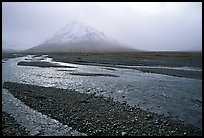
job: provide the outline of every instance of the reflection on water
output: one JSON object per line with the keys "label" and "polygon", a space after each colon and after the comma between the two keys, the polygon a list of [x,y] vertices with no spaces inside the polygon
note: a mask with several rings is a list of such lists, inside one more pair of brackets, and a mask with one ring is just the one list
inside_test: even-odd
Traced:
{"label": "reflection on water", "polygon": [[[175,118],[183,120],[186,122],[194,125],[200,127],[202,126],[202,105],[198,104],[194,101],[198,101],[202,102],[202,80],[193,79],[178,77],[149,73],[145,73],[132,69],[119,68],[109,69],[105,68],[102,66],[95,66],[72,64],[69,63],[53,62],[51,58],[47,58],[46,56],[38,57],[28,56],[13,59],[9,59],[6,63],[2,64],[3,68],[3,81],[7,81],[24,83],[48,87],[54,87],[66,89],[73,89],[80,92],[85,93],[94,93],[97,95],[102,95],[106,97],[111,97],[115,100],[122,102],[126,102],[132,106],[136,106],[149,111],[154,112]],[[23,61],[26,59],[32,59],[26,61],[38,60],[51,62],[63,65],[71,66],[78,67],[76,68],[46,68],[23,66],[17,66],[18,61]],[[76,73],[80,72],[81,73],[112,74],[120,77],[96,76],[98,77],[88,76],[80,76],[70,75],[71,72]]]}

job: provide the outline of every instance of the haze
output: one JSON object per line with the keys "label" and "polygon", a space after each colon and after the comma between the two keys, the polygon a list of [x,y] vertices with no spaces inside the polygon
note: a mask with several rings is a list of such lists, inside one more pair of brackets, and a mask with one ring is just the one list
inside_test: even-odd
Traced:
{"label": "haze", "polygon": [[120,42],[139,49],[155,51],[202,51],[202,2],[174,2],[162,2],[158,3],[144,2],[111,3],[89,2],[84,3],[82,2],[73,3],[69,2],[56,3],[58,2],[49,3],[37,2],[34,3],[30,2],[28,3],[24,2],[20,3],[10,2],[2,2],[2,41],[14,41],[24,44],[22,49],[28,49],[41,43],[56,33],[60,28],[73,21],[79,21],[90,25],[98,30],[103,32],[108,36]]}

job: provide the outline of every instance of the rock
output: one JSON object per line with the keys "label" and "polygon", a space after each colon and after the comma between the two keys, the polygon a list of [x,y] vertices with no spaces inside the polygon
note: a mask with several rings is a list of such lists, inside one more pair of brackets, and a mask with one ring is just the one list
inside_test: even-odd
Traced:
{"label": "rock", "polygon": [[122,104],[125,105],[128,103],[125,101],[123,101]]}
{"label": "rock", "polygon": [[168,121],[164,120],[163,122],[164,124],[168,124]]}
{"label": "rock", "polygon": [[152,118],[153,117],[149,114],[147,114],[145,118],[145,120],[148,120]]}
{"label": "rock", "polygon": [[89,103],[89,101],[85,99],[83,99],[79,102],[84,103]]}
{"label": "rock", "polygon": [[113,125],[113,129],[117,127],[118,126],[115,122]]}
{"label": "rock", "polygon": [[175,133],[175,131],[171,130],[173,131],[170,131],[171,134]]}
{"label": "rock", "polygon": [[100,117],[100,114],[97,114],[96,117]]}
{"label": "rock", "polygon": [[122,136],[125,136],[127,133],[128,132],[122,132]]}
{"label": "rock", "polygon": [[157,120],[156,119],[155,124],[159,124],[159,121]]}

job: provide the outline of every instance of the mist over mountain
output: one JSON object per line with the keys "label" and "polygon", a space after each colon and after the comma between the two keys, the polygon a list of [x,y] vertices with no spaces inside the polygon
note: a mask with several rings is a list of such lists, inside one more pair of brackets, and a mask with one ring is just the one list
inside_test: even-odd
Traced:
{"label": "mist over mountain", "polygon": [[27,52],[124,52],[137,51],[137,49],[135,49],[131,48],[126,45],[117,42],[117,41],[110,38],[105,35],[104,33],[97,30],[89,26],[90,25],[80,23],[80,22],[75,21],[68,24],[64,27],[59,30],[56,34],[39,45],[31,48],[27,50],[24,51]]}
{"label": "mist over mountain", "polygon": [[19,52],[25,50],[25,47],[27,45],[21,42],[19,42],[12,40],[2,40],[2,52],[6,53]]}
{"label": "mist over mountain", "polygon": [[8,49],[2,48],[2,53],[10,53],[19,52],[13,49]]}

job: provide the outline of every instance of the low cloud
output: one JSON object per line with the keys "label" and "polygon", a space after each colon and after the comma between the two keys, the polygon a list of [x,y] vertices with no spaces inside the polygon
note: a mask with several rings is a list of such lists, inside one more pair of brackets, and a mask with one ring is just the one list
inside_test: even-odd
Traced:
{"label": "low cloud", "polygon": [[11,40],[23,43],[26,43],[25,49],[38,45],[57,32],[56,31],[73,20],[77,20],[85,23],[103,32],[110,37],[115,39],[120,42],[125,43],[135,48],[147,50],[202,50],[202,2],[172,3],[165,2],[161,3],[140,3],[136,2],[132,3],[98,3],[100,2],[92,3],[73,3],[75,2],[59,3],[54,2],[52,3],[34,3],[30,2],[16,3],[8,2],[10,3],[3,2],[2,7],[2,40]]}

